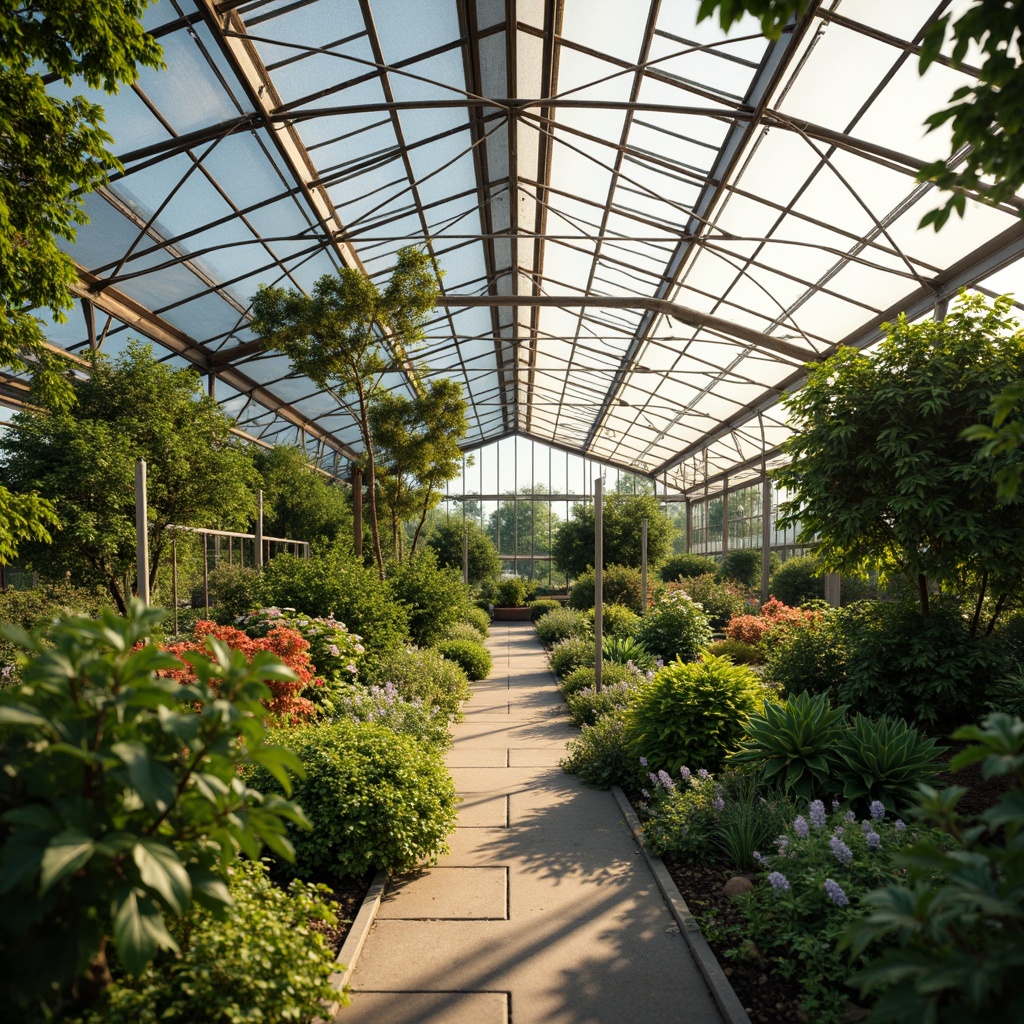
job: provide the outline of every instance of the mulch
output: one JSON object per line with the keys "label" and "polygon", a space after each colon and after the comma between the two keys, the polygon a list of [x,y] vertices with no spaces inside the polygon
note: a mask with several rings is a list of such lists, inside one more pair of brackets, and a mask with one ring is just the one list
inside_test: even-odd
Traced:
{"label": "mulch", "polygon": [[322,894],[324,902],[331,906],[338,919],[337,924],[332,926],[322,922],[311,922],[310,926],[311,930],[322,933],[335,956],[339,953],[350,931],[355,918],[371,885],[375,872],[371,871],[361,877],[325,881],[331,892]]}

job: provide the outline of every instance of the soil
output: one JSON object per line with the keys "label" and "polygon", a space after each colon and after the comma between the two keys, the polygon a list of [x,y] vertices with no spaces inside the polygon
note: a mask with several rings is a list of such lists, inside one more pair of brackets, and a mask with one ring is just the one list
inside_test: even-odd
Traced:
{"label": "soil", "polygon": [[323,934],[335,956],[339,953],[351,929],[354,920],[370,887],[374,875],[373,870],[360,878],[349,878],[326,882],[331,892],[323,894],[324,902],[331,906],[338,919],[337,925],[331,926],[323,922],[311,922],[310,929]]}
{"label": "soil", "polygon": [[[665,856],[663,860],[688,907],[700,924],[720,964],[754,1024],[805,1024],[809,1019],[799,1008],[800,991],[796,981],[775,977],[757,957],[730,959],[725,956],[731,945],[717,942],[707,926],[713,922],[719,927],[743,924],[742,917],[722,890],[726,881],[738,872],[724,863],[690,864]],[[959,785],[968,790],[957,807],[966,818],[975,817],[994,804],[1011,785],[1009,778],[984,779],[978,763],[954,773],[947,771],[939,775],[938,786]],[[851,1004],[849,1020],[858,1021],[866,1012]],[[951,757],[961,746],[950,751]]]}

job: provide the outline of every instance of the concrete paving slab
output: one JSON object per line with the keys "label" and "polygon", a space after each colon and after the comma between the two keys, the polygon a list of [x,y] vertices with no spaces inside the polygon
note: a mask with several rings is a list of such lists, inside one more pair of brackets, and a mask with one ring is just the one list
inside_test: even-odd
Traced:
{"label": "concrete paving slab", "polygon": [[508,868],[503,866],[459,866],[445,865],[423,869],[413,873],[392,878],[383,896],[378,914],[378,920],[506,920],[508,916]]}
{"label": "concrete paving slab", "polygon": [[495,827],[480,826],[482,827],[456,828],[447,841],[451,852],[442,859],[445,865],[467,866],[486,865],[505,865],[505,861],[500,852],[504,847],[503,840],[507,833],[507,826]]}
{"label": "concrete paving slab", "polygon": [[352,994],[352,1004],[348,1007],[343,1007],[335,1019],[336,1024],[508,1024],[510,1017],[510,995],[506,992],[469,993],[461,992],[360,992]]}
{"label": "concrete paving slab", "polygon": [[500,746],[492,747],[467,747],[461,745],[450,750],[445,756],[445,762],[449,769],[465,767],[508,767],[509,750],[505,747]]}
{"label": "concrete paving slab", "polygon": [[543,766],[558,767],[559,762],[565,754],[564,747],[536,747],[532,748],[511,748],[507,750],[508,767],[539,767]]}
{"label": "concrete paving slab", "polygon": [[525,722],[518,720],[496,720],[488,721],[478,719],[459,723],[451,728],[457,747],[474,740],[483,741],[480,745],[491,746],[502,745],[519,748],[542,746],[557,746],[563,750],[569,739],[579,736],[579,730],[571,726],[567,721],[547,720],[536,722]]}
{"label": "concrete paving slab", "polygon": [[471,794],[464,798],[457,811],[458,828],[491,827],[507,827],[509,818],[508,797],[503,794]]}
{"label": "concrete paving slab", "polygon": [[538,767],[524,767],[518,768],[498,767],[462,768],[452,767],[450,772],[455,783],[456,791],[461,795],[485,793],[503,793],[507,795],[530,791],[547,783],[551,772],[550,768]]}
{"label": "concrete paving slab", "polygon": [[471,701],[463,707],[464,720],[474,720],[479,717],[498,715],[508,716],[510,707],[507,697],[504,701],[486,702],[475,704]]}

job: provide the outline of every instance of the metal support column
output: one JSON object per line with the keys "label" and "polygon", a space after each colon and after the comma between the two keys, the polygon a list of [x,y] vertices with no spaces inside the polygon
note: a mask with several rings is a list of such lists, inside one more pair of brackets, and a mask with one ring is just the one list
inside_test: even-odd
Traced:
{"label": "metal support column", "polygon": [[769,600],[769,582],[771,562],[772,514],[771,502],[772,496],[771,480],[765,475],[762,485],[762,565],[761,600],[762,604]]}
{"label": "metal support column", "polygon": [[600,692],[602,688],[603,646],[603,516],[602,479],[598,476],[594,481],[595,545],[595,564],[594,568],[595,606],[594,628],[595,638],[595,691]]}
{"label": "metal support column", "polygon": [[645,517],[642,521],[641,544],[641,563],[642,605],[642,614],[646,616],[648,600],[648,519]]}
{"label": "metal support column", "polygon": [[137,597],[146,604],[150,604],[149,581],[148,515],[147,504],[147,481],[145,460],[137,458],[135,467],[136,517],[137,583]]}

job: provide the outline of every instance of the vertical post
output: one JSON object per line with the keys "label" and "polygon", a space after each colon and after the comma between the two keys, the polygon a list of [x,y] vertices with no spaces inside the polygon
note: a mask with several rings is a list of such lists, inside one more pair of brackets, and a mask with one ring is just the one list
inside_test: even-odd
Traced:
{"label": "vertical post", "polygon": [[648,519],[645,517],[642,521],[641,546],[641,573],[642,595],[642,614],[646,615],[647,607],[648,583]]}
{"label": "vertical post", "polygon": [[839,608],[841,601],[841,577],[839,573],[830,572],[825,574],[825,599],[831,607]]}
{"label": "vertical post", "polygon": [[595,691],[600,692],[602,688],[603,646],[603,518],[602,479],[598,476],[594,481],[595,536],[595,565],[594,569],[595,605],[594,631],[595,635]]}
{"label": "vertical post", "polygon": [[136,505],[136,516],[137,584],[137,595],[146,605],[150,603],[149,584],[148,516],[147,505],[147,490],[146,461],[140,458],[136,460],[135,473]]}
{"label": "vertical post", "polygon": [[256,567],[260,568],[264,565],[263,548],[263,492],[261,488],[257,493],[257,515],[255,535],[256,557]]}
{"label": "vertical post", "polygon": [[176,531],[172,531],[171,538],[172,568],[172,595],[173,617],[173,629],[176,636],[179,630],[178,613],[178,578],[176,548]]}
{"label": "vertical post", "polygon": [[353,466],[351,483],[352,489],[354,533],[354,547],[355,557],[361,560],[363,555],[363,517],[362,470]]}
{"label": "vertical post", "polygon": [[729,506],[728,477],[723,478],[722,505],[722,558],[723,564],[729,552]]}
{"label": "vertical post", "polygon": [[769,598],[769,582],[771,562],[772,519],[771,512],[771,503],[772,495],[770,479],[765,474],[762,486],[762,569],[761,600],[763,605]]}
{"label": "vertical post", "polygon": [[204,603],[205,613],[208,617],[210,604],[209,599],[209,593],[208,578],[209,574],[208,555],[208,534],[203,533],[203,581]]}
{"label": "vertical post", "polygon": [[468,546],[468,532],[464,525],[464,530],[462,540],[463,581],[467,586],[469,582],[469,569]]}
{"label": "vertical post", "polygon": [[692,553],[693,517],[693,507],[690,498],[685,498],[685,553]]}

